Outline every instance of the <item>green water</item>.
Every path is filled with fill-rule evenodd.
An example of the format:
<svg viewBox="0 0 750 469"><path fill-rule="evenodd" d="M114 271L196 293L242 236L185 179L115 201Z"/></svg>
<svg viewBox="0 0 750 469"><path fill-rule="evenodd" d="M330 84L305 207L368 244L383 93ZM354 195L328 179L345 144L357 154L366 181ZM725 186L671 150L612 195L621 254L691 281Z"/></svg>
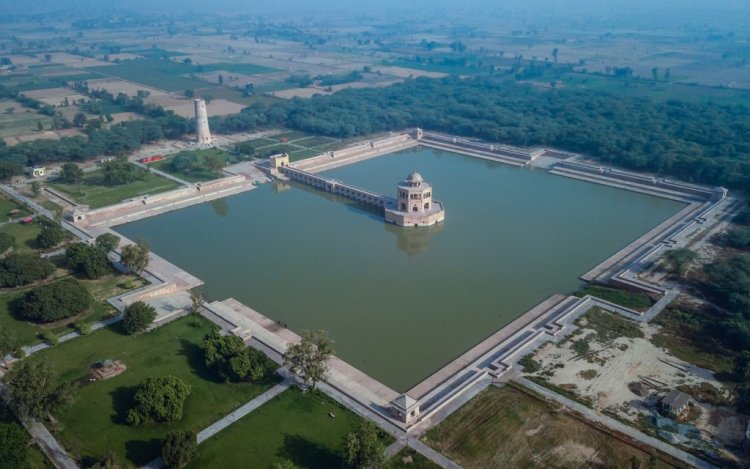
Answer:
<svg viewBox="0 0 750 469"><path fill-rule="evenodd" d="M435 150L406 151L330 171L328 176L393 196L397 182L416 169L434 186L434 197L446 206L446 222L434 228L400 228L384 224L381 216L350 202L301 186L265 184L250 192L122 226L117 230L132 239L145 238L157 253L207 282L205 292L211 300L233 297L294 330L318 328L330 331L340 357L396 390L404 391L552 294L573 292L580 284L579 276L682 208L679 203L548 174L541 170L521 169Z"/></svg>

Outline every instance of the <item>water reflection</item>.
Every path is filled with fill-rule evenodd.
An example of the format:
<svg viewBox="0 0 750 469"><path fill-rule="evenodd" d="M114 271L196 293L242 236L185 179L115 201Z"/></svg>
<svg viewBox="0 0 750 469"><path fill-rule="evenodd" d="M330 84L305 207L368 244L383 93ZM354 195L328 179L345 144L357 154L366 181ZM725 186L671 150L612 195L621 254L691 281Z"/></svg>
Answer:
<svg viewBox="0 0 750 469"><path fill-rule="evenodd" d="M439 233L443 230L444 222L430 227L401 227L388 223L384 223L385 230L395 235L397 248L406 253L411 257L413 257L426 251L430 246L430 242L431 238Z"/></svg>
<svg viewBox="0 0 750 469"><path fill-rule="evenodd" d="M220 198L210 202L213 209L217 216L223 218L228 214L229 210L229 206L227 202L224 198Z"/></svg>

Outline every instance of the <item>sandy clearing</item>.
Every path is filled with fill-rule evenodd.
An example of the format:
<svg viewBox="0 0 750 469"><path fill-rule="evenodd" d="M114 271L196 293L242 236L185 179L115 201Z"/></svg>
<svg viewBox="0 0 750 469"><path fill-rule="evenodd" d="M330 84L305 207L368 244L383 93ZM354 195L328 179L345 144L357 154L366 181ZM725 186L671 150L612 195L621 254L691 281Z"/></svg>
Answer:
<svg viewBox="0 0 750 469"><path fill-rule="evenodd" d="M161 105L164 109L174 111L175 113L184 117L194 117L195 113L194 103L192 99L181 99L173 97L166 97L168 98L149 101ZM209 117L214 116L220 116L239 113L245 107L244 105L232 102L225 99L216 99L207 104L207 109Z"/></svg>
<svg viewBox="0 0 750 469"><path fill-rule="evenodd" d="M56 106L64 105L63 104L66 98L70 104L77 102L81 100L88 101L88 97L77 92L70 88L61 87L57 88L51 88L38 90L26 91L22 93L26 96L37 100L49 105Z"/></svg>
<svg viewBox="0 0 750 469"><path fill-rule="evenodd" d="M133 120L143 119L143 117L135 113L131 112L123 112L119 113L115 113L111 115L113 118L112 124L116 124L121 122Z"/></svg>

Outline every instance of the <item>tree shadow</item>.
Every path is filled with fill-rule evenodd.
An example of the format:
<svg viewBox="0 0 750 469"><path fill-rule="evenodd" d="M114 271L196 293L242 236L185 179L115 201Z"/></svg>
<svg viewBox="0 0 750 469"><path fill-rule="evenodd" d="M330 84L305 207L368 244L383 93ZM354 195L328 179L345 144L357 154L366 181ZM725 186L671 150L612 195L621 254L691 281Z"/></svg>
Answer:
<svg viewBox="0 0 750 469"><path fill-rule="evenodd" d="M112 423L122 425L127 425L126 419L129 410L132 408L134 400L134 396L138 388L137 386L123 386L115 389L110 392L110 396L112 397L112 405L115 412L111 418Z"/></svg>
<svg viewBox="0 0 750 469"><path fill-rule="evenodd" d="M125 443L126 458L139 466L145 465L160 455L161 440L157 438L153 438L148 440L130 440Z"/></svg>
<svg viewBox="0 0 750 469"><path fill-rule="evenodd" d="M285 434L283 445L278 452L278 456L291 461L297 466L315 469L315 468L328 469L326 468L342 467L343 460L337 454L317 443L310 441L299 435L291 435Z"/></svg>
<svg viewBox="0 0 750 469"><path fill-rule="evenodd" d="M204 380L217 383L222 383L223 381L217 372L207 366L205 360L204 353L200 346L185 339L180 340L182 350L178 353L186 357L189 366L195 375Z"/></svg>

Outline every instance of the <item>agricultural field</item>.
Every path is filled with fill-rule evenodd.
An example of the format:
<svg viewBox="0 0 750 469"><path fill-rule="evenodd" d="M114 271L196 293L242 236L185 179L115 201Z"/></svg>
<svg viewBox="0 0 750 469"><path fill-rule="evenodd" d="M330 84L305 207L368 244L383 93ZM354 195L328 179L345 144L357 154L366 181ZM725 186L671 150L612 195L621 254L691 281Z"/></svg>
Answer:
<svg viewBox="0 0 750 469"><path fill-rule="evenodd" d="M195 73L195 66L166 60L140 59L102 67L92 67L90 70L132 82L138 83L158 89L170 92L182 92L187 89L199 89L211 86L199 79L182 76Z"/></svg>
<svg viewBox="0 0 750 469"><path fill-rule="evenodd" d="M57 347L31 356L28 360L47 360L57 372L59 382L76 381L82 383L76 401L58 412L55 416L60 424L51 428L73 456L79 459L90 461L112 451L123 461L139 466L147 463L159 455L161 439L171 430L182 429L201 430L272 386L277 380L273 377L262 383L224 383L205 363L200 345L205 335L216 327L203 318L191 316L174 321L150 332L135 336L126 336L115 326L95 332L91 335L64 343ZM132 405L135 390L148 376L177 376L192 388L185 403L183 419L172 423L131 426L125 423L126 414ZM88 376L90 366L104 359L121 360L128 369L114 378L90 383Z"/></svg>
<svg viewBox="0 0 750 469"><path fill-rule="evenodd" d="M422 440L466 468L507 467L537 467L553 460L556 467L647 467L653 455L611 436L581 420L574 414L556 405L540 399L522 388L510 384L500 388L491 386L466 404L436 427L427 432ZM674 467L663 461L659 461L659 467Z"/></svg>
<svg viewBox="0 0 750 469"><path fill-rule="evenodd" d="M219 467L244 467L251 457L254 467L268 467L283 460L289 460L299 467L324 469L343 466L343 444L345 435L351 431L362 419L321 392L303 393L296 388L290 388L199 446L199 458L188 467L196 468L212 466Z"/></svg>
<svg viewBox="0 0 750 469"><path fill-rule="evenodd" d="M176 188L180 185L173 181L151 173L146 173L143 180L139 180L126 184L114 186L107 186L103 184L101 171L94 171L85 174L83 182L76 184L68 184L60 182L48 183L49 187L64 193L80 204L87 205L92 209L98 208L118 203L131 198L146 195L151 195L171 190Z"/></svg>

